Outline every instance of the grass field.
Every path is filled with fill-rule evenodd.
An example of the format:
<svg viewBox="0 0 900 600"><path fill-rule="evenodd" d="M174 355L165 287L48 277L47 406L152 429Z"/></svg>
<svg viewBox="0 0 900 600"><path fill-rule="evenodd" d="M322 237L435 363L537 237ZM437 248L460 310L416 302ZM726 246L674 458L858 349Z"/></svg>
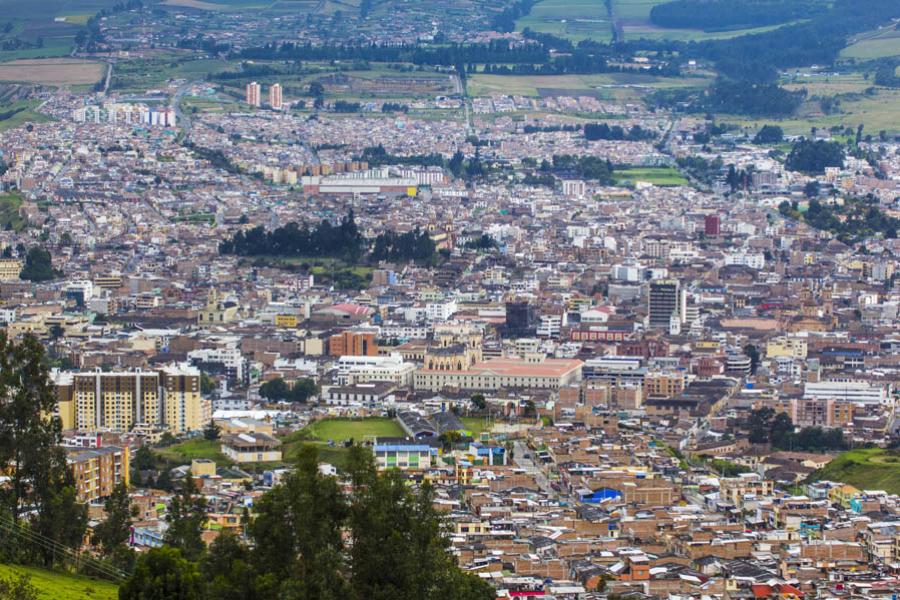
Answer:
<svg viewBox="0 0 900 600"><path fill-rule="evenodd" d="M490 432L492 426L491 422L486 422L485 418L481 417L461 417L461 420L476 441L481 439L481 433L485 431Z"/></svg>
<svg viewBox="0 0 900 600"><path fill-rule="evenodd" d="M836 481L850 484L862 490L884 490L890 493L900 493L900 452L876 448L852 450L841 454L824 468L812 474L812 478L816 480L825 480Z"/></svg>
<svg viewBox="0 0 900 600"><path fill-rule="evenodd" d="M669 186L688 185L689 182L675 168L634 168L614 171L614 177L618 185L627 182L637 183L638 182L644 182L659 186Z"/></svg>
<svg viewBox="0 0 900 600"><path fill-rule="evenodd" d="M99 62L75 59L24 59L0 63L0 81L22 82L56 86L67 85L92 84L100 80L106 69L105 65Z"/></svg>
<svg viewBox="0 0 900 600"><path fill-rule="evenodd" d="M283 445L284 460L289 463L295 460L302 448L313 445L318 451L320 462L328 462L340 469L345 466L349 450L343 446L342 441L351 439L359 443L373 436L384 437L401 437L405 433L396 421L386 418L367 418L363 419L331 418L317 421L302 429L282 439ZM329 445L329 441L333 441L333 445Z"/></svg>
<svg viewBox="0 0 900 600"><path fill-rule="evenodd" d="M729 39L740 36L764 33L788 25L803 22L799 21L754 28L708 32L697 29L672 29L656 27L650 24L637 24L623 25L624 33L627 40L644 39L654 40L689 41L700 41L718 39Z"/></svg>
<svg viewBox="0 0 900 600"><path fill-rule="evenodd" d="M167 461L179 464L188 464L194 459L207 459L215 461L219 465L228 465L233 464L231 460L221 453L221 441L211 441L204 439L194 439L163 448L155 449L156 454Z"/></svg>
<svg viewBox="0 0 900 600"><path fill-rule="evenodd" d="M21 195L18 192L0 193L0 229L7 230L21 231L28 223L18 214L23 200Z"/></svg>
<svg viewBox="0 0 900 600"><path fill-rule="evenodd" d="M114 600L118 598L118 586L111 583L82 576L56 572L38 568L0 564L0 578L17 577L22 574L28 575L33 586L37 589L39 600Z"/></svg>
<svg viewBox="0 0 900 600"><path fill-rule="evenodd" d="M344 417L317 421L309 425L306 429L310 437L322 441L332 440L337 442L352 438L358 442L373 436L382 437L400 437L405 434L399 424L392 419L382 418L348 419Z"/></svg>
<svg viewBox="0 0 900 600"><path fill-rule="evenodd" d="M900 31L890 26L856 36L848 46L841 51L840 57L844 59L853 59L862 61L888 57L900 56Z"/></svg>
<svg viewBox="0 0 900 600"><path fill-rule="evenodd" d="M516 24L518 30L529 28L534 31L551 34L577 41L592 39L596 41L607 41L611 39L611 25L603 2L596 0L541 0L532 9L530 14L518 20Z"/></svg>

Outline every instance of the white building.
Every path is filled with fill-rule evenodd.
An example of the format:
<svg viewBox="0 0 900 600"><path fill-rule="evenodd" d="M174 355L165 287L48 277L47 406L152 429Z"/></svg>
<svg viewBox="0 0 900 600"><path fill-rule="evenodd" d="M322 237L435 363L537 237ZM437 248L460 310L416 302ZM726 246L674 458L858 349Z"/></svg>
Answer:
<svg viewBox="0 0 900 600"><path fill-rule="evenodd" d="M887 389L883 386L864 381L848 380L835 380L805 383L803 398L808 399L831 399L870 404L885 404L888 398Z"/></svg>
<svg viewBox="0 0 900 600"><path fill-rule="evenodd" d="M400 387L412 385L414 375L416 368L414 364L405 362L400 354L394 352L388 356L341 356L337 363L339 384L344 385L382 381L390 382Z"/></svg>

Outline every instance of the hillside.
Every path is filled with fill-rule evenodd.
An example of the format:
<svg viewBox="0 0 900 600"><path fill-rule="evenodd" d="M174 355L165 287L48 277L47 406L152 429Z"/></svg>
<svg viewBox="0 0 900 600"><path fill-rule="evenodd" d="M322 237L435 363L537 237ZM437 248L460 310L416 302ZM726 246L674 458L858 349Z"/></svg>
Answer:
<svg viewBox="0 0 900 600"><path fill-rule="evenodd" d="M877 448L851 450L843 453L824 468L812 474L811 479L816 480L826 480L843 482L864 490L882 490L892 493L900 493L900 451Z"/></svg>
<svg viewBox="0 0 900 600"><path fill-rule="evenodd" d="M24 573L30 576L32 585L38 590L40 600L115 600L118 596L118 586L106 581L93 579L88 577L68 574L31 567L0 564L0 577L6 578Z"/></svg>

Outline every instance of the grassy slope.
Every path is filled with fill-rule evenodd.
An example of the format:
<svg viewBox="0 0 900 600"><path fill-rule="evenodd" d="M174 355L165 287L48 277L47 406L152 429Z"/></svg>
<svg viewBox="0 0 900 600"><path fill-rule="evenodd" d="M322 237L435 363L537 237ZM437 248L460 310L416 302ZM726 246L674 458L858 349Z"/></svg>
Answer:
<svg viewBox="0 0 900 600"><path fill-rule="evenodd" d="M7 578L11 576L17 577L21 574L26 574L31 578L31 583L38 591L38 599L43 600L115 600L118 596L118 587L111 583L86 577L56 572L38 568L0 564L0 577Z"/></svg>
<svg viewBox="0 0 900 600"><path fill-rule="evenodd" d="M345 440L351 438L358 442L370 436L395 437L403 436L403 430L395 421L385 418L350 419L337 418L321 420L284 438L283 452L285 461L289 462L293 460L304 446L314 445L319 452L319 461L330 463L341 469L347 460L347 449L340 444ZM329 440L334 442L333 446L327 445Z"/></svg>
<svg viewBox="0 0 900 600"><path fill-rule="evenodd" d="M19 127L27 123L39 123L51 120L46 115L39 113L34 110L41 102L36 100L25 100L0 106L0 112L6 112L14 110L20 110L18 112L0 122L0 132L5 131Z"/></svg>
<svg viewBox="0 0 900 600"><path fill-rule="evenodd" d="M19 210L22 204L22 196L17 192L6 193L0 194L0 228L5 229L11 229L15 231L20 231L25 228L26 222L19 214Z"/></svg>
<svg viewBox="0 0 900 600"><path fill-rule="evenodd" d="M860 489L875 490L884 490L890 493L900 493L900 452L886 450L878 448L852 450L841 454L824 468L814 473L812 478L816 480L827 480L847 483Z"/></svg>
<svg viewBox="0 0 900 600"><path fill-rule="evenodd" d="M225 455L221 453L221 441L210 441L203 439L196 439L190 440L164 448L160 448L155 451L159 456L168 461L179 464L188 464L194 459L208 459L213 460L219 465L229 465L233 463Z"/></svg>

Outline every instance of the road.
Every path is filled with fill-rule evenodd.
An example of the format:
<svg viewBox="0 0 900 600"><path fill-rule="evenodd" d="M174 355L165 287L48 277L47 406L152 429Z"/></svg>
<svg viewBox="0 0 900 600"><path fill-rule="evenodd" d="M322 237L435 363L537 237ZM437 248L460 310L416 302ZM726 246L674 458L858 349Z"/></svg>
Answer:
<svg viewBox="0 0 900 600"><path fill-rule="evenodd" d="M519 467L525 470L526 473L533 476L541 490L551 496L557 493L553 490L548 479L538 467L531 458L526 458L525 455L533 456L530 450L521 441L517 440L514 443L514 463Z"/></svg>

